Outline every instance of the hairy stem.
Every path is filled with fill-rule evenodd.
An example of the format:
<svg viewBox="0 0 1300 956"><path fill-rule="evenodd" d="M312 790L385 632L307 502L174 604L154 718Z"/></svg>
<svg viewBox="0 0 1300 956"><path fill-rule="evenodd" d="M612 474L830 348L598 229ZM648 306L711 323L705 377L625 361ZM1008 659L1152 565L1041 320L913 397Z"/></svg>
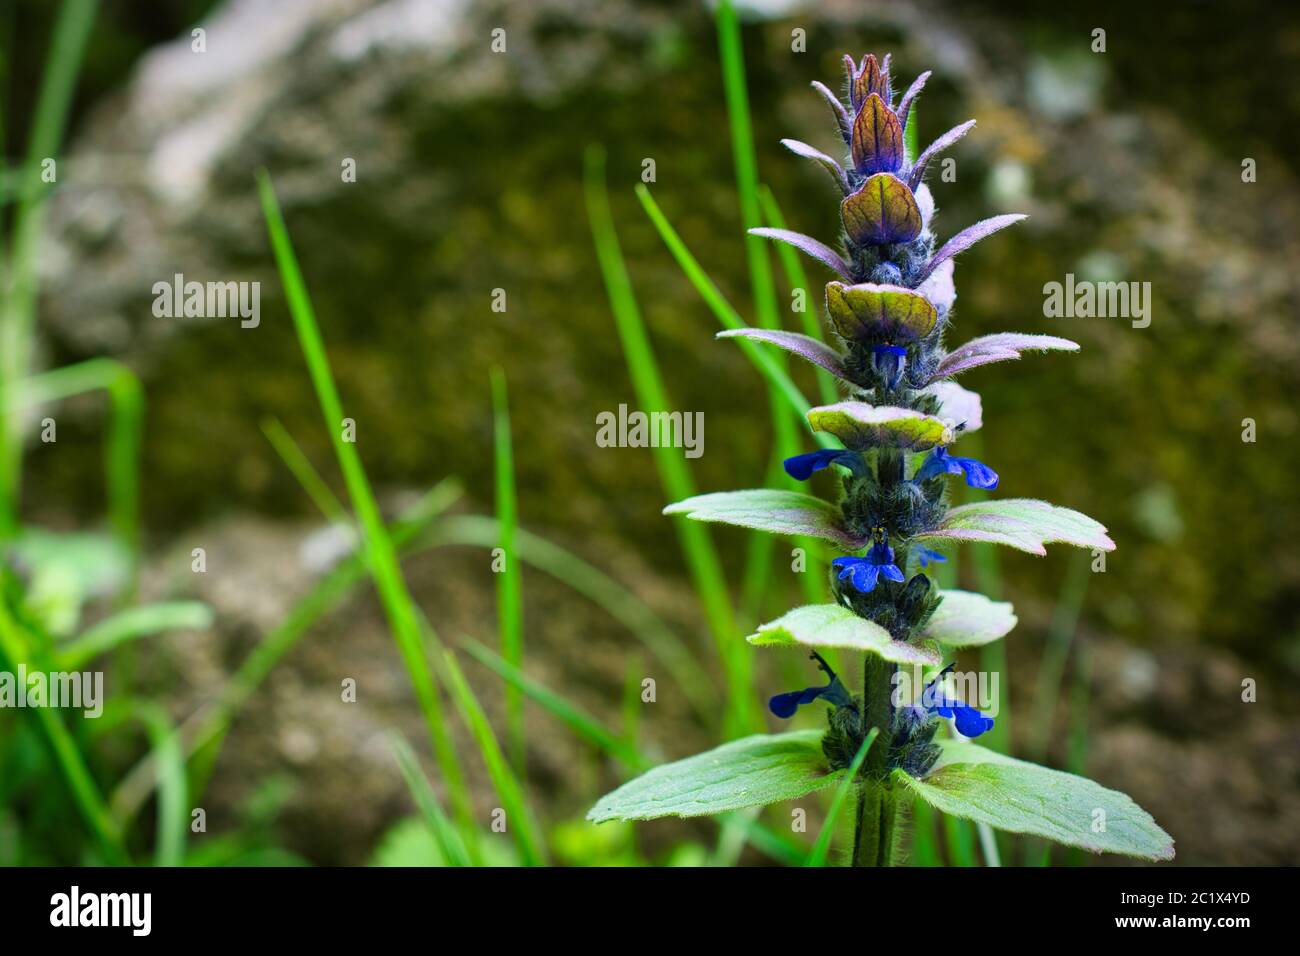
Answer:
<svg viewBox="0 0 1300 956"><path fill-rule="evenodd" d="M862 729L865 734L873 727L878 727L882 744L871 748L862 769L864 779L860 789L853 861L854 866L885 866L891 863L896 802L886 784L888 772L889 729L892 725L893 708L892 697L896 665L873 655L865 655L864 662Z"/></svg>

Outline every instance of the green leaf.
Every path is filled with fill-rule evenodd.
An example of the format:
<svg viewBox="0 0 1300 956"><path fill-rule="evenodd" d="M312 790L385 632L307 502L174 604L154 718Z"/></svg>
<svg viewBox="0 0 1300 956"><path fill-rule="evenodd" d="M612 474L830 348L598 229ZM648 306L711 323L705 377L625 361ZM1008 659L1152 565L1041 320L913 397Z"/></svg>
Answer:
<svg viewBox="0 0 1300 956"><path fill-rule="evenodd" d="M1112 852L1154 861L1171 860L1174 856L1173 841L1130 797L1084 778L1011 758L965 741L944 741L942 758L924 778L918 780L898 770L894 777L942 813L979 822L1010 832L1031 834L1097 852Z"/></svg>
<svg viewBox="0 0 1300 956"><path fill-rule="evenodd" d="M971 503L950 509L937 529L913 536L915 540L932 539L982 541L1004 544L1033 554L1044 555L1046 544L1058 542L1107 551L1115 550L1115 543L1108 537L1104 526L1081 513L1034 499L1004 499Z"/></svg>
<svg viewBox="0 0 1300 956"><path fill-rule="evenodd" d="M790 536L806 535L824 538L850 550L857 550L866 546L867 540L856 538L840 527L840 512L838 507L822 499L803 493L786 490L755 489L698 495L668 506L663 513L668 515L683 514L695 520L721 523Z"/></svg>
<svg viewBox="0 0 1300 956"><path fill-rule="evenodd" d="M938 651L932 644L914 645L892 639L888 631L876 623L860 617L849 609L835 604L803 606L790 611L777 620L760 625L757 631L746 639L755 646L798 646L839 648L873 654L893 663L938 665L942 661Z"/></svg>
<svg viewBox="0 0 1300 956"><path fill-rule="evenodd" d="M808 412L808 419L814 431L831 433L841 440L846 447L857 450L881 446L897 447L915 451L923 451L938 445L946 445L955 439L955 433L942 419L912 410L888 406L876 407L858 401L847 401L814 408Z"/></svg>
<svg viewBox="0 0 1300 956"><path fill-rule="evenodd" d="M980 594L961 590L946 590L941 593L942 601L922 630L922 636L953 648L973 647L987 644L1003 637L1015 627L1017 618L1010 602L996 602Z"/></svg>
<svg viewBox="0 0 1300 956"><path fill-rule="evenodd" d="M845 771L830 772L820 746L822 730L807 730L775 735L752 735L700 754L656 768L604 796L587 814L587 819L598 823L613 820L646 820L669 816L688 817L710 815L797 798L835 783Z"/></svg>

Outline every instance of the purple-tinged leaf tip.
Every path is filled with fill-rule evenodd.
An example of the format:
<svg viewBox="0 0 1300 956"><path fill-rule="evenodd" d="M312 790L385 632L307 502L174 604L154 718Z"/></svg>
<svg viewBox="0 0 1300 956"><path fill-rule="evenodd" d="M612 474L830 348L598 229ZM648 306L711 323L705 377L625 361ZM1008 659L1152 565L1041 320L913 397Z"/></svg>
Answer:
<svg viewBox="0 0 1300 956"><path fill-rule="evenodd" d="M830 106L834 114L839 131L846 145L850 142L851 134L851 119L844 105L834 93L820 81L813 81L811 85L826 101Z"/></svg>
<svg viewBox="0 0 1300 956"><path fill-rule="evenodd" d="M843 362L842 356L829 346L809 336L788 331L753 328L728 329L716 334L718 338L746 338L775 345L804 359L809 362L822 368L839 378L848 381L849 373Z"/></svg>
<svg viewBox="0 0 1300 956"><path fill-rule="evenodd" d="M938 366L934 378L953 376L969 369L996 362L1019 359L1021 351L1044 350L1078 351L1079 345L1073 341L1055 336L1018 333L998 333L970 340L945 356Z"/></svg>
<svg viewBox="0 0 1300 956"><path fill-rule="evenodd" d="M832 158L826 154L807 144L797 140L787 138L781 140L782 145L792 152L804 158L813 160L823 166L836 182L840 189L842 194L847 195L851 190L847 176L842 167Z"/></svg>
<svg viewBox="0 0 1300 956"><path fill-rule="evenodd" d="M1025 214L1006 214L983 220L963 230L944 244L928 262L920 277L920 282L924 282L940 264L968 248L982 239L1027 217Z"/></svg>
<svg viewBox="0 0 1300 956"><path fill-rule="evenodd" d="M908 176L908 185L912 190L916 190L920 184L929 160L938 153L954 144L964 136L976 124L976 120L970 120L951 129L939 137L926 148L915 161Z"/></svg>
<svg viewBox="0 0 1300 956"><path fill-rule="evenodd" d="M925 71L916 78L904 94L900 102L897 113L902 129L906 131L907 122L911 106L916 97L920 93L931 74L931 71Z"/></svg>
<svg viewBox="0 0 1300 956"><path fill-rule="evenodd" d="M750 229L749 234L772 239L789 244L826 265L846 280L852 281L850 265L847 261L832 249L814 238L788 230L764 227Z"/></svg>

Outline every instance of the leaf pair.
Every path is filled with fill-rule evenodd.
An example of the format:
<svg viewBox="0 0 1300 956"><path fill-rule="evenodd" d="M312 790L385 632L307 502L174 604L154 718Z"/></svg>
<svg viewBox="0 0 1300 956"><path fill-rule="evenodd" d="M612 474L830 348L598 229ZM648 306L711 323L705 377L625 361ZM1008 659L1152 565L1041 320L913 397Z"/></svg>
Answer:
<svg viewBox="0 0 1300 956"><path fill-rule="evenodd" d="M906 789L948 815L977 821L1008 832L1028 834L1096 852L1111 852L1154 861L1173 859L1173 840L1128 796L1081 777L1007 757L965 741L943 741L940 761L923 777L915 778L897 769L892 778L894 786ZM831 771L820 747L821 731L805 730L782 734L750 736L654 769L601 798L586 817L593 822L711 815L795 799L834 785L846 776L847 770Z"/></svg>

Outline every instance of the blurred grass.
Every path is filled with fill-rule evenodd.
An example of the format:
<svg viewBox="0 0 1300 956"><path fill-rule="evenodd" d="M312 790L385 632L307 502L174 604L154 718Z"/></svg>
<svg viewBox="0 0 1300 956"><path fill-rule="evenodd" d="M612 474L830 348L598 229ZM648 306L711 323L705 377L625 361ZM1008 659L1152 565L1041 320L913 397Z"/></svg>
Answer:
<svg viewBox="0 0 1300 956"><path fill-rule="evenodd" d="M499 532L499 547L505 567L497 573L497 593L499 640L504 657L518 669L523 664L523 606L521 569L517 563L516 543L518 514L506 377L502 368L494 366L491 371L494 443L496 510ZM523 698L515 688L506 688L507 732L511 761L516 773L523 774L525 766L525 748Z"/></svg>
<svg viewBox="0 0 1300 956"><path fill-rule="evenodd" d="M633 290L611 216L605 182L603 149L592 146L586 150L584 179L587 210L600 268L638 402L647 414L672 409ZM746 647L740 642L721 563L708 529L699 523L679 520L672 521L728 683L723 722L725 730L738 735L755 725L756 717L749 703L749 678L751 670ZM673 448L653 448L655 463L666 495L672 502L693 496L697 491L682 456Z"/></svg>
<svg viewBox="0 0 1300 956"><path fill-rule="evenodd" d="M42 161L58 154L83 56L97 14L97 0L63 0L55 27L37 100L23 168L23 187L19 190L8 251L7 285L0 310L0 542L12 536L18 530L21 493L23 447L12 412L10 386L29 374L38 284L35 255L43 225L45 194L39 172Z"/></svg>
<svg viewBox="0 0 1300 956"><path fill-rule="evenodd" d="M262 209L286 300L331 440L362 531L366 561L418 700L440 769L456 799L458 815L466 834L473 831L473 814L465 795L464 774L445 720L439 695L425 656L417 608L406 586L392 542L354 444L343 437L344 413L311 302L268 174L263 170L258 173L258 188ZM430 629L429 636L437 648L440 644Z"/></svg>

